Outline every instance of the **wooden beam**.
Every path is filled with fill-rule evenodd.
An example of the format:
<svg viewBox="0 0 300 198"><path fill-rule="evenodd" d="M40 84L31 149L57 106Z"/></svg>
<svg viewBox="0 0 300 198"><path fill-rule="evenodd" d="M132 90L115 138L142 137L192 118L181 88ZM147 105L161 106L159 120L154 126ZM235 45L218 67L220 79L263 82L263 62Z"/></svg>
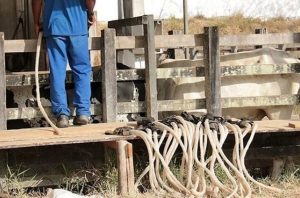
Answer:
<svg viewBox="0 0 300 198"><path fill-rule="evenodd" d="M130 26L135 26L140 25L147 24L148 20L148 16L144 15L144 16L135 17L131 18L115 20L111 21L108 22L108 26L109 28L113 28L117 29L121 27Z"/></svg>
<svg viewBox="0 0 300 198"><path fill-rule="evenodd" d="M222 116L221 97L221 72L220 61L219 38L219 31L218 27L204 27L204 43L203 50L204 54L205 76L205 88L206 104L207 112L215 116Z"/></svg>
<svg viewBox="0 0 300 198"><path fill-rule="evenodd" d="M2 130L7 128L7 124L6 109L6 77L5 60L4 41L4 33L2 32L0 32L0 129L2 129Z"/></svg>
<svg viewBox="0 0 300 198"><path fill-rule="evenodd" d="M225 98L221 99L222 108L230 108L253 107L258 107L263 108L269 106L290 106L299 105L300 100L298 95L282 95L280 96L271 96L249 97ZM157 104L159 112L170 111L182 111L202 109L206 109L206 99L190 99L188 100L167 100L157 101ZM42 116L37 108L28 107L26 108L10 108L6 110L7 118L8 120L23 119L28 119L37 118ZM139 113L146 112L146 102L121 102L117 104L118 114L135 113ZM102 105L91 105L92 115L101 115L102 111L101 109ZM46 112L51 112L50 107L45 107Z"/></svg>
<svg viewBox="0 0 300 198"><path fill-rule="evenodd" d="M53 135L53 128L34 128L15 130L8 130L4 131L0 130L0 150L16 148L38 147L42 146L61 145L82 144L87 143L108 142L126 140L130 140L135 139L135 136L106 135L106 131L113 131L117 128L122 127L136 126L131 123L103 123L99 124L92 124L82 127L71 127L63 129L61 135Z"/></svg>
<svg viewBox="0 0 300 198"><path fill-rule="evenodd" d="M117 90L116 67L116 56L115 41L116 33L114 29L104 29L103 31L102 29L103 45L102 56L101 61L102 59L102 88L103 120L105 122L115 122L117 118Z"/></svg>
<svg viewBox="0 0 300 198"><path fill-rule="evenodd" d="M283 64L277 65L273 64L267 65L264 64L260 65L251 65L229 66L222 66L221 69L222 77L228 76L255 75L264 75L281 74L285 74L300 73L300 63L294 63L292 64ZM166 68L157 68L157 79L173 78L198 77L205 77L204 67L199 65L199 66L186 67ZM6 75L6 83L7 87L24 86L35 85L34 76L34 72L19 72ZM124 81L145 80L145 69L127 69L125 70L117 70L117 81ZM40 72L39 77L41 85L49 84L49 72ZM92 82L101 82L102 77L99 74L99 70L95 70L91 76ZM66 83L73 83L72 76L71 72L67 72L67 76Z"/></svg>
<svg viewBox="0 0 300 198"><path fill-rule="evenodd" d="M225 108L230 108L249 107L263 107L261 108L268 106L278 106L299 105L300 100L298 95L281 95L279 96L267 96L253 97L233 98L223 98L222 101L222 107Z"/></svg>
<svg viewBox="0 0 300 198"><path fill-rule="evenodd" d="M220 38L220 46L243 46L252 45L250 46L259 45L272 45L285 44L289 44L300 43L300 33L278 33L274 34L268 34L260 35L254 34L244 35L240 35L224 36Z"/></svg>
<svg viewBox="0 0 300 198"><path fill-rule="evenodd" d="M126 151L126 142L124 141L118 141L117 144L118 149L117 150L117 157L118 175L118 190L121 195L126 195L128 192L128 185L127 168Z"/></svg>
<svg viewBox="0 0 300 198"><path fill-rule="evenodd" d="M157 71L155 49L154 26L154 22L153 15L149 15L151 16L147 16L147 23L143 23L145 42L145 71L146 91L146 96L145 100L147 105L147 116L150 117L154 118L156 120L158 119L157 98L157 77L156 79Z"/></svg>

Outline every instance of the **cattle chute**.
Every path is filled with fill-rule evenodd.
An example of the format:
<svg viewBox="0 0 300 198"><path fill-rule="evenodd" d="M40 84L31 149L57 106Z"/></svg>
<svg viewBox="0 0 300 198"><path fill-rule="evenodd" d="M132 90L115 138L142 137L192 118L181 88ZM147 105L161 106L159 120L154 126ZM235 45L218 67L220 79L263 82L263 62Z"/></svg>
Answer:
<svg viewBox="0 0 300 198"><path fill-rule="evenodd" d="M209 116L197 117L192 115L182 114L185 116L172 116L160 122L152 122L147 124L140 130L132 130L128 133L139 137L145 142L149 156L149 165L138 178L134 187L138 187L143 177L148 174L150 185L153 191L160 195L166 193L178 196L201 197L211 196L216 197L251 197L252 190L250 182L265 189L280 192L281 190L258 182L250 176L245 165L245 157L257 130L257 125L253 122L245 120L227 120L221 117L215 117ZM234 136L235 143L231 160L224 154L222 147L231 132ZM177 175L170 168L171 161L175 158L175 154L182 151L180 170ZM229 182L225 184L225 182L220 180L216 173L216 168L221 168ZM250 136L248 140L244 139L248 135Z"/></svg>

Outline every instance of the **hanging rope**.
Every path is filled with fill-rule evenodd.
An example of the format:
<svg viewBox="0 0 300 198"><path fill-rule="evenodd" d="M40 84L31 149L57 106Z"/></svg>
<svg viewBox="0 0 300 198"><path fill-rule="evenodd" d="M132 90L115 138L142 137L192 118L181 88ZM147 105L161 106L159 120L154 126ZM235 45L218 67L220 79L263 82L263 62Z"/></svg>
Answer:
<svg viewBox="0 0 300 198"><path fill-rule="evenodd" d="M141 130L131 130L130 134L140 137L145 142L149 156L149 166L145 169L136 182L135 187L138 187L143 177L148 174L150 185L152 190L159 195L167 194L178 197L180 196L185 197L251 197L252 191L250 183L251 182L261 188L278 192L282 192L279 189L262 184L253 179L248 172L245 165L245 156L253 139L257 129L257 125L253 122L241 120L232 121L217 117L209 118L208 116L200 117L191 116L187 114L183 117L178 116L168 118L160 122L155 122L148 124ZM229 133L233 133L235 142L231 161L225 154L222 148L225 142L228 137ZM176 175L170 168L170 164L180 149L182 153L181 162L179 174ZM222 181L216 173L216 169L221 169L226 176L229 182ZM249 139L245 142L246 135L250 135Z"/></svg>
<svg viewBox="0 0 300 198"><path fill-rule="evenodd" d="M43 34L41 31L38 36L36 52L35 67L35 74L36 92L36 97L38 106L42 114L50 126L53 128L54 132L52 132L56 135L60 135L61 134L61 130L60 129L56 127L56 125L52 123L52 122L49 118L43 107L41 103L40 94L39 77L39 63L41 47Z"/></svg>

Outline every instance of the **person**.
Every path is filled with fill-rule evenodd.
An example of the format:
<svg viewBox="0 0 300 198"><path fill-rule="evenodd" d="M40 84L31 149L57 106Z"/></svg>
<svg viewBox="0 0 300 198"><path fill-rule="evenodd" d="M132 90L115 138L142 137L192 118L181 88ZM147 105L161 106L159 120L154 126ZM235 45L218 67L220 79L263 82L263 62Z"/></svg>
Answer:
<svg viewBox="0 0 300 198"><path fill-rule="evenodd" d="M85 125L89 123L91 113L90 112L90 106L91 88L90 83L91 67L88 49L88 27L95 22L95 18L93 10L96 2L96 0L33 0L32 5L35 33L38 34L42 30L46 41L47 49L50 65L50 90L51 108L53 113L57 119L56 125L60 128L65 128L69 126L69 118L71 113L67 103L67 98L65 86L66 70L67 62L70 65L74 82L74 95L73 104L76 109L76 115L73 121L73 125ZM43 7L43 24L40 23L40 17L42 10Z"/></svg>

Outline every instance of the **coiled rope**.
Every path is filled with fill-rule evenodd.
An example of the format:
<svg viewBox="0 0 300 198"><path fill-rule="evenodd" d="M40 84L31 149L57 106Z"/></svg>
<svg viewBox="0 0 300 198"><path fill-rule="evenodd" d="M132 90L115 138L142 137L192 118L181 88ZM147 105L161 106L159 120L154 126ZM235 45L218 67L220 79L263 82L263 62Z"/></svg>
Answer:
<svg viewBox="0 0 300 198"><path fill-rule="evenodd" d="M35 74L36 92L36 97L38 106L42 114L48 123L53 129L54 131L52 132L56 135L60 135L61 134L61 130L60 129L56 127L56 125L52 123L52 122L49 118L43 107L41 103L40 94L39 75L39 63L41 47L43 34L41 31L38 36L36 52L35 67Z"/></svg>
<svg viewBox="0 0 300 198"><path fill-rule="evenodd" d="M137 180L135 186L136 188L140 185L142 178L148 175L150 184L152 190L159 195L171 195L175 197L238 197L251 197L252 191L250 183L251 182L260 188L264 188L272 191L281 192L281 190L258 182L250 176L245 165L245 156L253 139L257 129L257 124L247 121L238 120L234 122L220 118L215 118L211 119L206 116L201 118L194 117L190 120L186 117L176 116L163 121L150 123L141 130L131 130L130 134L140 137L145 142L149 156L149 165L142 173ZM235 141L231 161L223 152L222 147L227 138L229 133L233 133ZM170 169L170 164L179 150L182 152L180 171L177 175ZM220 168L228 179L229 183L221 180L215 171ZM244 145L245 137L248 133L250 137Z"/></svg>

